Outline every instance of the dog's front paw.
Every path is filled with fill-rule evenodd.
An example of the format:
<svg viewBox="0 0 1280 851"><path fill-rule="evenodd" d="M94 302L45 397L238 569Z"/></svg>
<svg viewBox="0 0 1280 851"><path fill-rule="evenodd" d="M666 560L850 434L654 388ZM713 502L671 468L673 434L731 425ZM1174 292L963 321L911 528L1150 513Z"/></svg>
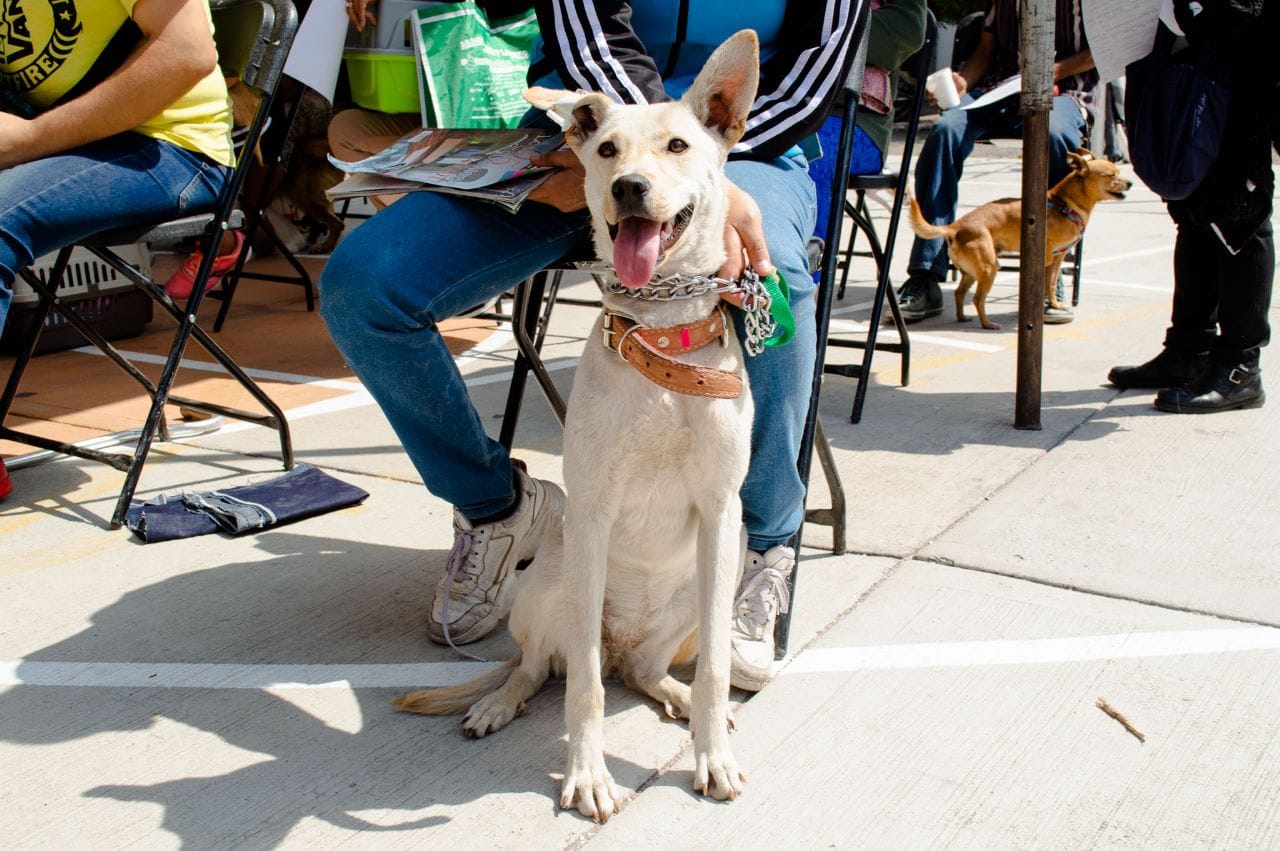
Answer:
<svg viewBox="0 0 1280 851"><path fill-rule="evenodd" d="M984 320L982 323L982 327L987 330L999 331L1002 327L998 324L988 320Z"/></svg>
<svg viewBox="0 0 1280 851"><path fill-rule="evenodd" d="M610 816L619 811L621 802L621 795L605 765L602 751L588 757L570 758L570 763L563 782L560 806L565 809L577 808L580 813L600 823L606 822Z"/></svg>
<svg viewBox="0 0 1280 851"><path fill-rule="evenodd" d="M480 738L502 728L515 717L524 715L527 710L523 701L512 704L510 700L504 698L501 690L486 696L471 706L463 722L464 733L470 738Z"/></svg>
<svg viewBox="0 0 1280 851"><path fill-rule="evenodd" d="M694 790L717 800L733 800L742 792L746 779L740 770L730 750L726 747L715 747L704 749L697 747L695 738L695 761Z"/></svg>

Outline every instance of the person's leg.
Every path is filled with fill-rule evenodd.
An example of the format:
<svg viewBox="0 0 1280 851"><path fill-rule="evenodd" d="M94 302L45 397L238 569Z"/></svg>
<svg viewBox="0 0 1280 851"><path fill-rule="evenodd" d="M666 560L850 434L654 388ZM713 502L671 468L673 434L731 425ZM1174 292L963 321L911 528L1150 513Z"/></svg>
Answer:
<svg viewBox="0 0 1280 851"><path fill-rule="evenodd" d="M0 170L0 330L11 304L11 288L18 272L37 258L103 230L137 224L160 222L213 209L230 170L178 146L132 133L125 133L58 155Z"/></svg>
<svg viewBox="0 0 1280 851"><path fill-rule="evenodd" d="M1048 167L1049 187L1054 186L1069 173L1067 154L1084 147L1087 134L1087 123L1084 112L1074 99L1061 94L1053 99L1049 119L1049 152ZM1046 286L1054 286L1057 303L1064 306L1054 308L1046 298L1044 318L1045 324L1066 324L1074 320L1074 309L1066 305L1064 277L1061 267L1054 281L1046 281Z"/></svg>
<svg viewBox="0 0 1280 851"><path fill-rule="evenodd" d="M770 258L788 283L796 327L795 339L781 347L766 347L760 355L745 358L756 413L753 425L751 465L741 492L750 548L761 550L787 542L800 527L803 511L804 485L795 469L800 437L808 408L815 351L814 284L809 274L805 247L812 229L816 200L815 187L802 166L784 157L770 162L731 162L726 170L731 180L756 200L761 209Z"/></svg>
<svg viewBox="0 0 1280 851"><path fill-rule="evenodd" d="M1012 119L1000 103L975 110L956 108L944 111L923 145L916 163L915 180L915 197L926 220L935 224L945 224L956 220L958 204L958 185L963 173L964 163L978 140L1007 131ZM942 295L940 286L949 265L945 239L924 239L915 237L907 264L908 278L899 292L899 299L905 318L915 321L940 314L942 310ZM962 105L972 102L973 96L967 93L962 99Z"/></svg>
<svg viewBox="0 0 1280 851"><path fill-rule="evenodd" d="M1263 405L1265 398L1259 363L1261 348L1269 342L1270 331L1268 317L1275 265L1275 255L1272 226L1269 219L1264 219L1257 231L1234 253L1228 250L1207 227L1202 229L1212 234L1212 243L1204 241L1201 247L1215 268L1207 287L1217 295L1217 316L1220 333L1211 343L1210 356L1204 369L1184 386L1161 389L1154 402L1158 409L1175 413L1209 413Z"/></svg>
<svg viewBox="0 0 1280 851"><path fill-rule="evenodd" d="M1275 271L1275 248L1271 221L1267 218L1237 254L1232 254L1219 244L1220 270L1218 277L1218 319L1220 334L1211 347L1212 360L1217 364L1229 367L1242 365L1252 368L1259 366L1261 349L1269 343L1270 329L1268 317Z"/></svg>
<svg viewBox="0 0 1280 851"><path fill-rule="evenodd" d="M390 114L354 108L342 111L331 119L327 131L330 149L338 159L348 162L356 162L378 153L402 137L421 126L421 117L415 114ZM400 193L370 196L369 201L378 211L404 196Z"/></svg>
<svg viewBox="0 0 1280 851"><path fill-rule="evenodd" d="M1000 132L1008 126L1007 118L999 104L974 110L955 108L943 112L923 144L916 163L915 178L915 196L927 221L934 224L946 224L955 220L958 206L958 185L962 176L965 162L977 141ZM945 239L928 240L915 238L908 263L908 273L931 272L939 281L946 275L948 262ZM972 102L973 96L966 94L961 101L962 105Z"/></svg>
<svg viewBox="0 0 1280 851"><path fill-rule="evenodd" d="M438 328L439 322L501 293L568 253L587 232L586 214L563 214L545 205L529 203L515 215L483 202L429 192L410 193L354 230L334 251L320 280L322 317L341 353L381 407L430 492L454 505L455 541L437 585L427 623L431 640L452 645L477 640L492 630L510 607L518 561L532 557L541 543L563 523L563 495L559 488L514 469L506 450L488 434L468 395L467 387Z"/></svg>
<svg viewBox="0 0 1280 851"><path fill-rule="evenodd" d="M1218 278L1219 253L1227 253L1210 227L1183 223L1177 229L1174 251L1174 283L1171 323L1166 332L1163 348L1155 357L1141 364L1116 366L1109 371L1108 380L1119 389L1158 389L1182 386L1199 375L1208 364L1208 354L1217 336Z"/></svg>
<svg viewBox="0 0 1280 851"><path fill-rule="evenodd" d="M1049 150L1048 169L1049 187L1053 186L1067 176L1069 168L1066 154L1077 150L1084 145L1087 123L1082 109L1072 97L1061 95L1053 98L1049 120Z"/></svg>
<svg viewBox="0 0 1280 851"><path fill-rule="evenodd" d="M415 114L391 114L353 108L338 113L330 120L327 131L330 148L336 158L348 162L354 162L374 155L405 135L421 126L421 118Z"/></svg>
<svg viewBox="0 0 1280 851"><path fill-rule="evenodd" d="M1189 354L1207 353L1212 347L1217 336L1219 262L1229 254L1210 227L1185 223L1177 227L1174 252L1174 286L1170 326L1166 332L1164 344L1166 348Z"/></svg>
<svg viewBox="0 0 1280 851"><path fill-rule="evenodd" d="M501 513L514 500L512 467L505 449L487 434L439 328L438 323L506 291L536 271L563 257L583 235L586 224L583 215L566 215L542 204L527 204L515 215L487 203L430 192L415 192L355 228L336 248L319 280L321 315L338 348L384 412L429 491L473 520Z"/></svg>
<svg viewBox="0 0 1280 851"><path fill-rule="evenodd" d="M771 162L731 162L727 169L730 179L760 204L770 258L789 285L791 306L796 322L795 338L782 347L766 347L760 355L745 358L755 411L750 469L741 491L749 551L748 562L735 604L732 683L741 688L758 689L768 680L773 660L773 623L778 613L787 609L786 578L794 566L794 552L788 545L802 524L805 487L796 467L801 437L808 409L816 350L815 285L809 274L805 246L814 226L816 190L803 166L782 157Z"/></svg>

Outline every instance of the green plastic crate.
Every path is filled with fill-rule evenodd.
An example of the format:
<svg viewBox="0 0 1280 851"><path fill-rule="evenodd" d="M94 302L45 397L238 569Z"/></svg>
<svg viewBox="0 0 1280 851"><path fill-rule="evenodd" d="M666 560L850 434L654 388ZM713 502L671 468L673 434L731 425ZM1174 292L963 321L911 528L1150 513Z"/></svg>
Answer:
<svg viewBox="0 0 1280 851"><path fill-rule="evenodd" d="M349 48L343 53L348 73L353 101L360 107L386 113L420 113L417 73L417 58L414 52L394 49L361 49Z"/></svg>

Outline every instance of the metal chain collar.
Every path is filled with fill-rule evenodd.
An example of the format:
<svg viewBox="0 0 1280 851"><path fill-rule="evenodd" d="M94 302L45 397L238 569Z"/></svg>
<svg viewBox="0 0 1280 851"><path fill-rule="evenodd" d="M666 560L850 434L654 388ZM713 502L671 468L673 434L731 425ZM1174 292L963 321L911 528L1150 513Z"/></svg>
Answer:
<svg viewBox="0 0 1280 851"><path fill-rule="evenodd" d="M746 268L741 279L733 280L710 276L675 274L657 279L644 287L630 288L615 280L601 284L604 292L643 301L665 301L686 300L709 294L728 294L741 295L745 332L744 349L748 355L755 356L763 351L765 341L772 337L776 329L776 322L770 311L770 297L757 273L752 268Z"/></svg>

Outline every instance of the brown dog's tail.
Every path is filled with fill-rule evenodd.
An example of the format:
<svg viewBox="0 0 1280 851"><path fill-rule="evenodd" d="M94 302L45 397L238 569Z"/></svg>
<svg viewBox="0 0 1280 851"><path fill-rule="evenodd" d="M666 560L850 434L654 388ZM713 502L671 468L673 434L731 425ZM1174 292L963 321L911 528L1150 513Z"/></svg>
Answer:
<svg viewBox="0 0 1280 851"><path fill-rule="evenodd" d="M920 237L925 239L950 238L952 234L951 226L937 226L930 223L926 220L918 203L914 197L910 197L910 221L913 231Z"/></svg>
<svg viewBox="0 0 1280 851"><path fill-rule="evenodd" d="M503 684L521 662L522 654L518 652L500 667L466 683L438 688L418 691L393 699L393 707L403 712L426 715L455 715L465 713L475 702Z"/></svg>

